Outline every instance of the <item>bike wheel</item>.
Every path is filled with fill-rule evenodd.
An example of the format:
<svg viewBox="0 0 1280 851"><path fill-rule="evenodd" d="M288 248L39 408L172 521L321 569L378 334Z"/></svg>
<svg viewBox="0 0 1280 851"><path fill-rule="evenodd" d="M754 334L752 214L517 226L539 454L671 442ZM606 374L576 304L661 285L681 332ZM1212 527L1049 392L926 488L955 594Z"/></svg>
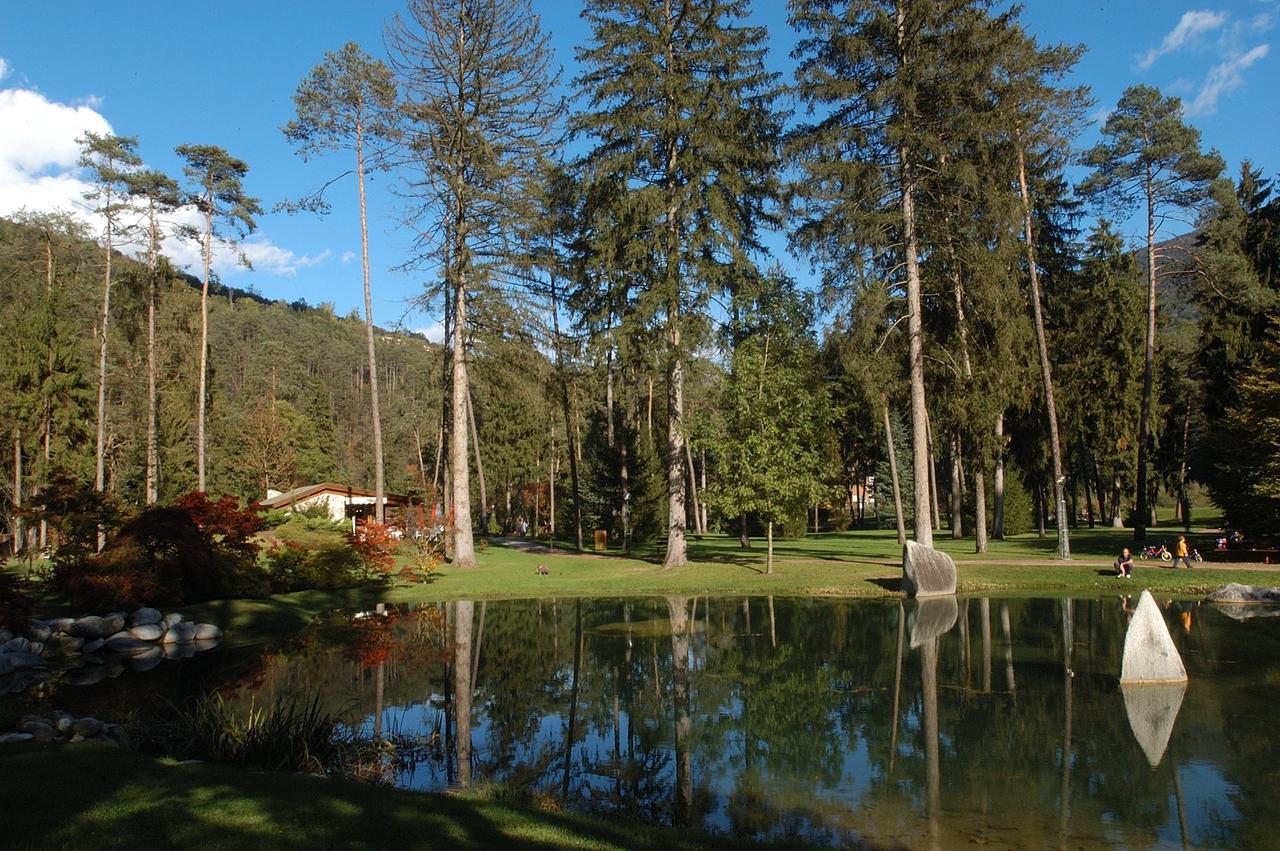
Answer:
<svg viewBox="0 0 1280 851"><path fill-rule="evenodd" d="M1160 557L1162 561L1168 562L1172 561L1172 555L1167 551L1162 553Z"/></svg>

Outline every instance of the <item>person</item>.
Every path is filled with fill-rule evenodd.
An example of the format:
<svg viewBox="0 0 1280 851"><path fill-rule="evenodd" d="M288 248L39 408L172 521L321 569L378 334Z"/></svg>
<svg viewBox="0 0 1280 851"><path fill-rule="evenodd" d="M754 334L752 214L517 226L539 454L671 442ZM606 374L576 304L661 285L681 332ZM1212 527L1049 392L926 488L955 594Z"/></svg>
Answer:
<svg viewBox="0 0 1280 851"><path fill-rule="evenodd" d="M1114 566L1117 571L1117 576L1123 576L1131 579L1133 570L1133 557L1129 548L1125 547L1118 559L1114 562Z"/></svg>
<svg viewBox="0 0 1280 851"><path fill-rule="evenodd" d="M1173 567L1177 569L1180 560L1185 566L1187 570L1192 568L1188 546L1185 535L1179 534L1174 553Z"/></svg>

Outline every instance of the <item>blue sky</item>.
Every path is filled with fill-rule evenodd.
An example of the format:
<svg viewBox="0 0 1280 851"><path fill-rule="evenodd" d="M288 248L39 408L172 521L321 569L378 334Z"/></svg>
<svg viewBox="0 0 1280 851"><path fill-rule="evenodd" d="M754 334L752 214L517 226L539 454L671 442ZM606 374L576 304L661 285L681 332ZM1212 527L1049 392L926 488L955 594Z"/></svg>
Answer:
<svg viewBox="0 0 1280 851"><path fill-rule="evenodd" d="M279 200L305 193L348 165L338 159L301 161L278 130L292 113L291 96L301 78L329 51L352 39L382 57L384 23L402 7L397 0L283 2L223 2L202 5L140 0L121 6L81 0L47 3L9 2L0 24L0 216L19 208L70 207L80 194L74 139L86 129L138 136L140 152L148 164L177 176L181 170L172 148L183 143L219 144L251 165L245 187L269 209ZM1205 146L1219 148L1233 172L1248 157L1273 177L1280 171L1280 73L1273 45L1280 30L1280 2L1269 0L1195 3L1028 0L1021 19L1043 42L1064 41L1089 46L1073 80L1091 86L1099 120L1128 85L1147 82L1184 99L1188 120L1202 130ZM341 314L360 304L359 235L354 209L355 186L339 186L331 216L265 214L245 249L256 265L252 273L219 263L224 280L274 298L333 303ZM394 175L378 175L371 187L371 238L376 317L378 324L430 329L434 317L411 306L426 273L392 271L409 256L410 235L401 225ZM573 49L587 35L575 2L533 1L552 40L567 81L574 76ZM794 36L786 27L784 3L757 1L754 19L770 28L772 67L789 77ZM173 245L169 251L199 274L195 248ZM805 278L806 262L780 255L783 265ZM1096 125L1079 138L1081 147L1096 141ZM786 241L778 237L773 244L781 254Z"/></svg>

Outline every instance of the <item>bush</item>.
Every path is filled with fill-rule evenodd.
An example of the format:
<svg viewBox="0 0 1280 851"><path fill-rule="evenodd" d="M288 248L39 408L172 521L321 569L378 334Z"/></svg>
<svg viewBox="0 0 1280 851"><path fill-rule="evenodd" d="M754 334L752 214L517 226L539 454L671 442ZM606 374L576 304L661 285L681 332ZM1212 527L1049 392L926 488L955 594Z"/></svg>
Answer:
<svg viewBox="0 0 1280 851"><path fill-rule="evenodd" d="M358 556L367 578L389 575L394 565L394 558L399 546L399 540L390 526L369 519L358 525L356 530L350 537L351 544Z"/></svg>
<svg viewBox="0 0 1280 851"><path fill-rule="evenodd" d="M101 493L63 473L56 473L33 499L29 516L35 521L46 521L55 532L52 559L54 566L76 564L97 551L97 538L100 528L104 534L110 534L119 528L122 517L120 507L110 495Z"/></svg>
<svg viewBox="0 0 1280 851"><path fill-rule="evenodd" d="M21 589L19 579L12 574L0 569L0 625L16 633L24 633L33 608Z"/></svg>
<svg viewBox="0 0 1280 851"><path fill-rule="evenodd" d="M99 610L128 608L144 603L155 605L180 605L194 601L229 597L262 596L270 591L265 575L255 565L256 546L243 538L243 525L233 517L230 525L216 502L212 513L197 500L194 507L150 507L125 524L100 553L76 563L59 563L55 568L55 581L77 607ZM195 518L200 516L208 526L203 528Z"/></svg>
<svg viewBox="0 0 1280 851"><path fill-rule="evenodd" d="M344 540L315 547L307 547L292 541L284 541L273 544L263 555L263 560L273 593L282 593L290 591L317 589L328 590L352 586L356 580L361 567L359 556Z"/></svg>

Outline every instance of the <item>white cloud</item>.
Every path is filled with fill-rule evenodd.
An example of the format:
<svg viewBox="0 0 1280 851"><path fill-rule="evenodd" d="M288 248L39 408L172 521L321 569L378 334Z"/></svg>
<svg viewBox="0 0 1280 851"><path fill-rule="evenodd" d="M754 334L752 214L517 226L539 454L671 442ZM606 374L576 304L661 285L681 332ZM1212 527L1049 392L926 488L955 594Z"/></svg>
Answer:
<svg viewBox="0 0 1280 851"><path fill-rule="evenodd" d="M88 224L92 233L102 230L102 220L87 209L82 195L90 188L77 164L82 149L76 140L89 131L105 135L115 131L99 111L100 99L90 96L74 104L57 103L34 90L14 87L0 90L0 170L0 216L7 216L24 209L33 212L69 211ZM299 255L259 235L236 248L226 243L216 242L211 253L213 270L223 275L237 270L241 251L259 271L270 275L292 276L300 269L326 262L333 253L327 249L316 255ZM200 242L172 237L165 240L164 250L174 263L199 274L204 264ZM182 208L169 217L174 223L202 230L204 218L192 207ZM0 79L8 73L10 67L0 58Z"/></svg>
<svg viewBox="0 0 1280 851"><path fill-rule="evenodd" d="M1225 94L1237 89L1243 82L1243 71L1269 54L1269 45L1263 44L1255 47L1246 52L1235 54L1211 68L1207 77L1196 96L1184 109L1189 116L1203 116L1211 114L1216 110L1219 99Z"/></svg>
<svg viewBox="0 0 1280 851"><path fill-rule="evenodd" d="M2 80L8 75L10 68L7 62L0 56L0 80Z"/></svg>
<svg viewBox="0 0 1280 851"><path fill-rule="evenodd" d="M1175 51L1193 42L1200 36L1223 26L1227 19L1226 13L1208 11L1190 10L1183 14L1178 23L1163 39L1159 46L1151 48L1138 58L1138 69L1147 70L1162 56Z"/></svg>
<svg viewBox="0 0 1280 851"><path fill-rule="evenodd" d="M353 251L348 250L343 252L340 258L341 263L346 264L353 260L356 256Z"/></svg>
<svg viewBox="0 0 1280 851"><path fill-rule="evenodd" d="M441 343L444 339L444 326L442 321L437 321L427 326L421 327L414 329L415 333L419 334L427 338L427 340L433 343Z"/></svg>

